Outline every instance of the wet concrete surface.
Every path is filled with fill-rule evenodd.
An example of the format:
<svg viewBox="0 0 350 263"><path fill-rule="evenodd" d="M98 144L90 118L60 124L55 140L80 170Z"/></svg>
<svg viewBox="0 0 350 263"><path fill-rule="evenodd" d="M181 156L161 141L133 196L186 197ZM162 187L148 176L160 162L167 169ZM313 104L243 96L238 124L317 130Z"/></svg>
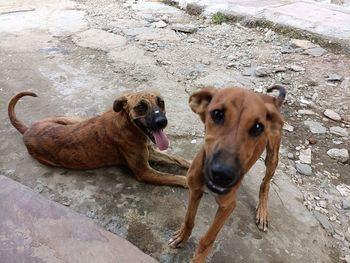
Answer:
<svg viewBox="0 0 350 263"><path fill-rule="evenodd" d="M215 213L216 205L212 196L206 194L202 201L193 235L183 249L176 250L168 248L167 241L182 222L187 207L187 191L183 189L148 185L137 182L127 169L118 167L85 171L76 171L47 167L39 164L28 155L19 134L8 121L6 107L11 96L22 90L31 90L38 94L40 98L25 98L17 105L17 115L28 124L43 117L65 115L93 116L112 106L114 98L126 91L145 89L158 89L165 96L169 120L168 132L172 140L171 152L191 159L200 147L203 129L198 119L187 107L188 94L181 84L169 77L167 72L159 67L152 56L138 51L131 42L124 47L119 47L109 53L77 46L70 37L90 27L81 16L83 8L70 1L52 1L45 5L40 1L34 1L30 7L35 11L0 14L0 88L2 95L0 99L1 110L0 149L0 172L9 177L33 189L45 197L62 204L92 219L109 231L127 239L143 251L161 262L188 262L201 235L206 231ZM247 175L239 194L238 206L219 235L208 261L213 263L238 262L338 262L338 251L333 249L332 241L311 214L302 206L303 197L280 167L272 187L270 204L271 222L268 233L261 233L254 224L254 213L257 202L258 189L264 170L263 164L260 160L252 171ZM62 34L60 23L49 23L52 12L59 12L61 17L73 14L74 18ZM20 22L24 15L30 21L36 22L18 26L18 30L13 31L1 26ZM8 7L1 3L0 8L13 11L24 7L8 0ZM146 17L149 9L140 5L138 10ZM163 170L186 173L170 167L156 167ZM192 138L197 139L196 143L190 144ZM165 41L178 41L173 38Z"/></svg>

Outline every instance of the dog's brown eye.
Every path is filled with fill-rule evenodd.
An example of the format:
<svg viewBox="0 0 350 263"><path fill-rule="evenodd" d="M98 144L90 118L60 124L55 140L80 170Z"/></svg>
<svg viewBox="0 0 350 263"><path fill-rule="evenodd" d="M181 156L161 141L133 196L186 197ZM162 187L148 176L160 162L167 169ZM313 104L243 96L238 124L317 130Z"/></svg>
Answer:
<svg viewBox="0 0 350 263"><path fill-rule="evenodd" d="M137 112L143 112L147 111L148 107L147 103L146 103L142 101L135 107L135 108Z"/></svg>
<svg viewBox="0 0 350 263"><path fill-rule="evenodd" d="M224 112L222 110L216 109L211 112L211 116L214 122L214 123L219 124L223 124L224 122Z"/></svg>
<svg viewBox="0 0 350 263"><path fill-rule="evenodd" d="M262 134L264 130L264 125L260 123L255 123L257 124L254 124L252 128L251 128L249 132L251 136L256 137Z"/></svg>
<svg viewBox="0 0 350 263"><path fill-rule="evenodd" d="M158 98L157 101L158 106L163 109L164 109L165 105L164 100L163 100L160 98Z"/></svg>

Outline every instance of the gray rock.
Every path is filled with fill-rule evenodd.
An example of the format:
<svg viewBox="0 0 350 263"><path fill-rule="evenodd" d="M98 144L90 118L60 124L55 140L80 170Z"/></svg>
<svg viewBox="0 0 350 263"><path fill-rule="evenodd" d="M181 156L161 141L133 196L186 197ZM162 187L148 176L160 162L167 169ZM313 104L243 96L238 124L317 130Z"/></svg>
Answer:
<svg viewBox="0 0 350 263"><path fill-rule="evenodd" d="M198 42L198 39L191 38L187 38L189 39L186 39L186 42L190 43L194 43Z"/></svg>
<svg viewBox="0 0 350 263"><path fill-rule="evenodd" d="M264 40L266 42L272 42L276 37L275 31L274 33L272 30L268 30L265 35Z"/></svg>
<svg viewBox="0 0 350 263"><path fill-rule="evenodd" d="M161 20L156 23L155 24L156 27L159 28L163 28L167 26L167 24L163 21Z"/></svg>
<svg viewBox="0 0 350 263"><path fill-rule="evenodd" d="M175 31L178 31L186 33L193 33L197 31L197 27L192 25L179 24L175 24L171 26L171 29Z"/></svg>
<svg viewBox="0 0 350 263"><path fill-rule="evenodd" d="M326 109L324 113L325 116L331 119L336 121L340 121L341 119L340 115L334 111L329 109Z"/></svg>
<svg viewBox="0 0 350 263"><path fill-rule="evenodd" d="M350 235L349 231L348 231L344 233L345 235L346 240L349 242L350 240ZM349 257L349 262L347 263L350 263L350 254Z"/></svg>
<svg viewBox="0 0 350 263"><path fill-rule="evenodd" d="M350 196L343 198L342 203L342 205L343 209L348 210L350 210Z"/></svg>
<svg viewBox="0 0 350 263"><path fill-rule="evenodd" d="M250 76L254 75L254 69L252 68L245 68L242 74L244 76Z"/></svg>
<svg viewBox="0 0 350 263"><path fill-rule="evenodd" d="M311 105L313 102L311 100L307 99L306 95L305 97L300 97L299 102L301 103L299 104Z"/></svg>
<svg viewBox="0 0 350 263"><path fill-rule="evenodd" d="M311 164L311 148L308 148L304 150L300 150L299 160L303 163L307 164Z"/></svg>
<svg viewBox="0 0 350 263"><path fill-rule="evenodd" d="M203 63L205 65L210 65L211 63L211 61L210 60L206 58L203 58L200 60L202 64Z"/></svg>
<svg viewBox="0 0 350 263"><path fill-rule="evenodd" d="M321 201L319 201L319 206L326 209L327 207L327 202L323 200Z"/></svg>
<svg viewBox="0 0 350 263"><path fill-rule="evenodd" d="M344 237L338 234L334 234L333 237L334 238L342 242L346 241L345 240ZM334 222L332 220L333 219L335 219L333 218L331 219L330 217L330 221ZM333 220L335 221L337 219Z"/></svg>
<svg viewBox="0 0 350 263"><path fill-rule="evenodd" d="M286 70L287 69L283 66L276 66L278 67L274 67L273 71L274 73L285 72Z"/></svg>
<svg viewBox="0 0 350 263"><path fill-rule="evenodd" d="M270 70L265 67L259 66L255 68L255 75L259 77L264 77L270 74Z"/></svg>
<svg viewBox="0 0 350 263"><path fill-rule="evenodd" d="M307 40L293 39L291 39L291 45L294 47L305 49L308 49L318 47L317 45Z"/></svg>
<svg viewBox="0 0 350 263"><path fill-rule="evenodd" d="M294 131L294 127L292 125L285 123L283 126L283 130L290 131L288 132L293 132Z"/></svg>
<svg viewBox="0 0 350 263"><path fill-rule="evenodd" d="M43 192L45 187L41 184L38 184L33 190L38 193L42 193Z"/></svg>
<svg viewBox="0 0 350 263"><path fill-rule="evenodd" d="M301 163L296 163L296 165L295 166L298 173L308 176L311 176L312 174L312 169L310 165Z"/></svg>
<svg viewBox="0 0 350 263"><path fill-rule="evenodd" d="M303 115L313 115L316 113L314 111L310 110L306 110L308 109L304 110L298 110L298 114Z"/></svg>
<svg viewBox="0 0 350 263"><path fill-rule="evenodd" d="M288 153L287 155L288 159L294 159L294 157L293 153Z"/></svg>
<svg viewBox="0 0 350 263"><path fill-rule="evenodd" d="M151 52L155 52L158 48L158 45L157 44L153 44L147 43L144 48L146 48L144 49Z"/></svg>
<svg viewBox="0 0 350 263"><path fill-rule="evenodd" d="M288 76L283 76L281 82L282 84L289 85L291 84L291 78Z"/></svg>
<svg viewBox="0 0 350 263"><path fill-rule="evenodd" d="M327 128L322 125L324 124L314 121L304 121L304 124L309 127L310 131L314 134L323 134L327 132Z"/></svg>
<svg viewBox="0 0 350 263"><path fill-rule="evenodd" d="M315 80L311 80L313 79L309 80L306 82L308 86L309 86L313 87L318 85L318 82Z"/></svg>
<svg viewBox="0 0 350 263"><path fill-rule="evenodd" d="M305 68L302 67L294 64L290 65L288 65L287 68L293 71L297 72L301 72L305 71Z"/></svg>
<svg viewBox="0 0 350 263"><path fill-rule="evenodd" d="M294 53L294 49L289 45L283 45L281 48L281 53L283 54L287 54Z"/></svg>
<svg viewBox="0 0 350 263"><path fill-rule="evenodd" d="M340 81L342 80L342 76L339 75L334 73L329 73L326 79L328 81Z"/></svg>
<svg viewBox="0 0 350 263"><path fill-rule="evenodd" d="M314 211L314 215L316 219L320 222L321 225L328 233L333 234L335 233L334 229L331 223L329 222L328 217L323 214L319 213L321 212Z"/></svg>
<svg viewBox="0 0 350 263"><path fill-rule="evenodd" d="M343 163L347 162L349 159L349 153L347 149L341 148L343 149L334 148L329 150L328 149L327 154L333 159L335 159Z"/></svg>
<svg viewBox="0 0 350 263"><path fill-rule="evenodd" d="M78 34L74 35L72 39L74 43L80 46L94 49L106 51L107 52L115 48L124 46L126 44L127 40L125 37L121 36L111 33L109 33L103 30L95 29L90 29L85 31Z"/></svg>
<svg viewBox="0 0 350 263"><path fill-rule="evenodd" d="M239 66L239 62L231 62L227 64L226 68L238 68Z"/></svg>
<svg viewBox="0 0 350 263"><path fill-rule="evenodd" d="M303 54L312 55L310 56L318 57L324 55L327 51L324 49L320 47L314 47L316 48L311 48L304 51Z"/></svg>
<svg viewBox="0 0 350 263"><path fill-rule="evenodd" d="M350 196L350 186L349 186L345 184L338 184L336 187L336 189L341 195L347 197L345 196Z"/></svg>
<svg viewBox="0 0 350 263"><path fill-rule="evenodd" d="M344 137L348 137L349 135L348 131L346 129L339 127L330 127L330 133L334 134L338 136Z"/></svg>

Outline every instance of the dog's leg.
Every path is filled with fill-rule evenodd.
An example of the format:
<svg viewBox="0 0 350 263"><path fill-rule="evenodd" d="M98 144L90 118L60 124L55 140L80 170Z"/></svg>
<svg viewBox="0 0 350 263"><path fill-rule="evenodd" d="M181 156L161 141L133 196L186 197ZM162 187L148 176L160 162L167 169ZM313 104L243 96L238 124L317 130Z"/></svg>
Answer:
<svg viewBox="0 0 350 263"><path fill-rule="evenodd" d="M236 190L234 190L229 199L225 198L227 200L223 202L217 198L217 201L219 205L216 215L212 224L204 236L201 238L198 246L190 263L204 263L207 256L211 250L214 242L219 232L225 223L227 219L233 211L236 205Z"/></svg>
<svg viewBox="0 0 350 263"><path fill-rule="evenodd" d="M266 171L265 176L260 186L259 197L259 203L257 208L256 219L256 223L259 229L263 231L267 231L268 225L268 207L267 209L269 190L270 186L270 182L275 172L278 162L279 154L278 156L281 137L275 137L267 143L266 150L266 160L265 158Z"/></svg>
<svg viewBox="0 0 350 263"><path fill-rule="evenodd" d="M204 184L202 178L202 171L204 156L204 150L202 149L197 155L193 161L192 165L188 171L187 178L189 189L189 202L185 218L179 230L175 232L173 236L169 241L169 246L173 247L173 248L182 246L186 242L190 236L194 226L195 218L201 198L203 194L204 190Z"/></svg>
<svg viewBox="0 0 350 263"><path fill-rule="evenodd" d="M180 186L185 188L189 187L187 185L186 176L176 175L160 172L155 170L148 165L146 166L145 166L143 170L138 172L135 172L136 177L138 181L159 185Z"/></svg>
<svg viewBox="0 0 350 263"><path fill-rule="evenodd" d="M203 194L203 189L191 190L190 188L189 197L189 202L186 214L185 219L179 230L175 232L173 236L169 241L169 246L174 248L179 247L180 247L187 241L191 234L194 226L195 218L201 198Z"/></svg>
<svg viewBox="0 0 350 263"><path fill-rule="evenodd" d="M191 164L191 162L183 158L177 156L169 155L165 153L163 153L155 149L154 149L152 145L150 145L148 146L149 152L149 161L151 162L165 164L178 165L185 168L189 168Z"/></svg>
<svg viewBox="0 0 350 263"><path fill-rule="evenodd" d="M138 148L129 148L126 150L122 150L125 159L129 167L132 171L138 181L145 182L158 185L181 186L187 188L187 183L186 176L169 174L170 173L165 173L154 170L148 163L149 159L149 153L146 144L143 150L141 150Z"/></svg>

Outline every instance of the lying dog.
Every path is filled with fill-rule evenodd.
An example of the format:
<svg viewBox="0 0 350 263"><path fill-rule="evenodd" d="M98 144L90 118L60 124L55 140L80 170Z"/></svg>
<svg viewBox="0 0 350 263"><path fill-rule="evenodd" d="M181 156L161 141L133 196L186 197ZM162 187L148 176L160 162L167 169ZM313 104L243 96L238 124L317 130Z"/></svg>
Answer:
<svg viewBox="0 0 350 263"><path fill-rule="evenodd" d="M28 127L16 118L14 109L18 100L24 96L38 97L34 92L21 92L12 98L8 107L8 112L11 123L23 135L23 139L30 155L43 164L52 166L76 169L86 169L117 165L127 165L135 175L137 180L162 185L173 185L187 187L185 176L167 174L156 171L149 166L149 161L171 164L177 164L188 169L189 163L184 159L159 152L149 145L149 139L162 151L168 148L169 142L163 130L167 125L167 119L165 115L165 107L163 98L157 92L145 92L131 93L118 98L114 102L112 109L99 116L85 120L75 117L55 117L42 120Z"/></svg>
<svg viewBox="0 0 350 263"><path fill-rule="evenodd" d="M178 247L188 240L193 228L198 206L204 190L204 186L214 193L219 206L213 222L209 229L201 239L191 262L196 263L202 263L210 251L218 233L236 206L236 199L237 191L244 176L257 160L266 148L266 173L260 187L259 200L256 217L256 222L260 230L267 231L268 221L267 203L270 181L273 176L278 163L278 157L283 123L283 119L279 111L286 95L285 89L278 85L270 87L269 92L276 89L280 92L277 98L238 88L228 88L219 90L209 87L196 92L190 96L189 103L192 110L199 115L205 126L205 141L204 145L193 161L187 175L187 180L189 188L189 203L184 221L181 227L168 242L173 247Z"/></svg>

